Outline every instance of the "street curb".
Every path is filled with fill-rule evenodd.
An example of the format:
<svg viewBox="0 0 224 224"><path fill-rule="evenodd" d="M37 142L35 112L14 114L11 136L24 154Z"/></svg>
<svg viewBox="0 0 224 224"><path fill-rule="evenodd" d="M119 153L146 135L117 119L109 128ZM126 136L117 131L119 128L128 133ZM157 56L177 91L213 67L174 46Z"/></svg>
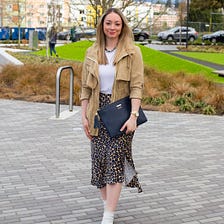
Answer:
<svg viewBox="0 0 224 224"><path fill-rule="evenodd" d="M22 62L12 56L6 52L5 53L5 49L1 49L0 47L0 54L1 58L2 58L4 59L0 61L0 65L10 64L19 65L24 65Z"/></svg>

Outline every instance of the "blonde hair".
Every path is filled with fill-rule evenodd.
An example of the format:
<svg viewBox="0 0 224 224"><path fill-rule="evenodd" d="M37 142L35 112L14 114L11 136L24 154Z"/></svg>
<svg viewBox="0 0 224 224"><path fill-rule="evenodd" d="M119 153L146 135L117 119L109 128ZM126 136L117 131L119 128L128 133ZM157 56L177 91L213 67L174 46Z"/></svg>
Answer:
<svg viewBox="0 0 224 224"><path fill-rule="evenodd" d="M119 15L122 21L122 28L117 47L114 63L115 63L117 58L116 57L119 53L121 50L121 48L125 48L127 49L130 44L133 45L133 35L132 31L129 26L127 20L123 14L119 9L115 8L109 8L102 16L98 24L97 29L96 39L96 43L98 47L98 63L101 64L105 64L107 63L107 59L105 54L106 40L105 35L103 30L103 26L105 18L107 15L113 12Z"/></svg>

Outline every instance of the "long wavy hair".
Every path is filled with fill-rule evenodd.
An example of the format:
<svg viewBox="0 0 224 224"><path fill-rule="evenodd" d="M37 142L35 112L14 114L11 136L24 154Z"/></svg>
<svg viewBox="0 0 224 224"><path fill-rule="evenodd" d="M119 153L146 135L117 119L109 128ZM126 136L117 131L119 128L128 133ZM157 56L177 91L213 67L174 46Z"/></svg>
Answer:
<svg viewBox="0 0 224 224"><path fill-rule="evenodd" d="M124 48L128 50L128 45L129 47L131 43L131 47L134 44L133 39L133 35L132 31L129 26L127 20L123 14L119 9L115 8L109 8L101 17L98 24L97 29L96 39L96 43L98 47L98 63L101 64L105 64L107 63L107 59L105 54L106 40L106 39L103 28L104 21L106 16L111 13L115 13L119 15L122 21L122 29L120 34L117 48L115 58L114 63L116 63L117 56L121 50L121 48Z"/></svg>

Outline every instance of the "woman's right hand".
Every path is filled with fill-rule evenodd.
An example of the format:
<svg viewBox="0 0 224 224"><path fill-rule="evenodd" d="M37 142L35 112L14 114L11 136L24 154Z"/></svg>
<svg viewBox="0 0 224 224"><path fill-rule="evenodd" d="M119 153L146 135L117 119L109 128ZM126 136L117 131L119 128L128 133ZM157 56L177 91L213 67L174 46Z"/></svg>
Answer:
<svg viewBox="0 0 224 224"><path fill-rule="evenodd" d="M92 137L90 134L89 123L87 118L85 116L83 119L82 117L82 122L85 134L86 134L87 138L89 138L91 141Z"/></svg>
<svg viewBox="0 0 224 224"><path fill-rule="evenodd" d="M82 115L82 122L84 131L88 139L89 138L91 141L92 137L90 134L89 122L87 118L86 114L88 102L88 100L86 99L81 101Z"/></svg>

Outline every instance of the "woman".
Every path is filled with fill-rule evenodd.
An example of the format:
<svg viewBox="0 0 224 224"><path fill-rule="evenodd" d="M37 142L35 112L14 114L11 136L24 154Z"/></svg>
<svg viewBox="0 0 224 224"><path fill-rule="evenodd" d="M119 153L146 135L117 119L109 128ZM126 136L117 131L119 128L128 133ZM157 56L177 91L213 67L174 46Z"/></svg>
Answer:
<svg viewBox="0 0 224 224"><path fill-rule="evenodd" d="M114 214L120 195L123 182L126 186L133 187L137 187L140 193L142 190L137 177L132 156L132 141L134 133L137 127L136 123L138 112L141 102L143 86L143 70L144 68L140 49L134 45L132 32L125 17L118 9L110 8L102 16L97 28L96 42L87 50L82 72L81 109L82 107L82 121L85 133L91 142L92 176L91 183L99 188L104 204L104 212L101 224L113 224ZM101 121L99 128L94 128L94 118L98 109L109 103L125 97L130 95L132 107L132 112L129 118L124 124L120 131L126 131L120 137L110 137Z"/></svg>
<svg viewBox="0 0 224 224"><path fill-rule="evenodd" d="M50 53L51 57L53 53L57 56L55 57L58 57L58 55L55 48L56 43L57 39L57 32L55 27L53 26L50 31L49 34L49 43Z"/></svg>

